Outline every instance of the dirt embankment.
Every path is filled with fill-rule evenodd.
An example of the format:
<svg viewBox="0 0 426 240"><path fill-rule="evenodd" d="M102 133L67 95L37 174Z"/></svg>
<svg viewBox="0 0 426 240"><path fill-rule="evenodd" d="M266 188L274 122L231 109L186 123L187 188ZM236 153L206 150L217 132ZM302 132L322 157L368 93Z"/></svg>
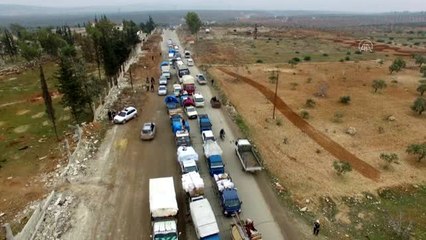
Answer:
<svg viewBox="0 0 426 240"><path fill-rule="evenodd" d="M348 151L339 144L313 127L297 114L293 111L290 108L280 97L277 97L276 102L276 106L279 111L290 121L301 130L321 146L337 158L343 161L348 161L352 166L356 170L364 176L373 180L378 181L380 177L380 172L376 169L367 163L363 161ZM264 95L269 101L274 102L274 92L270 90L266 87L259 83L253 80L230 71L223 68L217 68L227 74L234 77L239 79L254 87Z"/></svg>

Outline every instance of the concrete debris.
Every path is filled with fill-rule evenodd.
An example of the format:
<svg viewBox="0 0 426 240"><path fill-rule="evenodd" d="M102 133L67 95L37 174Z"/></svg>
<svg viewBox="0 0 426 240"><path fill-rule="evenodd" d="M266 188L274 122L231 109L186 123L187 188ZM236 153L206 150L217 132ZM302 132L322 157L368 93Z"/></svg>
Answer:
<svg viewBox="0 0 426 240"><path fill-rule="evenodd" d="M0 213L0 217L2 217L6 215L5 213L1 212Z"/></svg>
<svg viewBox="0 0 426 240"><path fill-rule="evenodd" d="M13 177L11 176L6 179L9 180L13 179Z"/></svg>
<svg viewBox="0 0 426 240"><path fill-rule="evenodd" d="M352 136L356 135L357 131L354 127L349 127L346 131L346 133Z"/></svg>
<svg viewBox="0 0 426 240"><path fill-rule="evenodd" d="M301 212L305 212L309 209L306 207L304 207L300 209Z"/></svg>

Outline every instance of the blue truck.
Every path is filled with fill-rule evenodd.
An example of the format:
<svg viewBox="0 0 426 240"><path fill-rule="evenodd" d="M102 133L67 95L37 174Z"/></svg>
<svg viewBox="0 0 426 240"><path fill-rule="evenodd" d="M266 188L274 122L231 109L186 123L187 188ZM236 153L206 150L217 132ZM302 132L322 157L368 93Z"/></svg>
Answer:
<svg viewBox="0 0 426 240"><path fill-rule="evenodd" d="M182 118L181 114L175 114L171 116L170 117L171 127L174 134L176 134L177 131L188 130L186 131L190 132L190 126L188 121L185 121L185 123L183 126L183 116Z"/></svg>
<svg viewBox="0 0 426 240"><path fill-rule="evenodd" d="M223 214L228 217L237 215L237 214L241 213L241 209L242 201L240 201L237 190L229 174L224 173L222 174L217 174L213 175L213 179L215 183L214 185L222 208Z"/></svg>
<svg viewBox="0 0 426 240"><path fill-rule="evenodd" d="M205 158L206 159L210 175L213 176L216 174L223 174L224 172L224 166L222 158L222 150L216 141L210 139L205 141L204 142L203 147ZM210 131L206 131L204 132L208 132Z"/></svg>
<svg viewBox="0 0 426 240"><path fill-rule="evenodd" d="M164 98L164 102L166 105L168 111L175 109L177 109L179 106L179 100L175 97L177 96L171 95L169 95Z"/></svg>
<svg viewBox="0 0 426 240"><path fill-rule="evenodd" d="M199 123L200 133L202 133L204 131L212 130L212 124L207 114L200 114L198 115Z"/></svg>

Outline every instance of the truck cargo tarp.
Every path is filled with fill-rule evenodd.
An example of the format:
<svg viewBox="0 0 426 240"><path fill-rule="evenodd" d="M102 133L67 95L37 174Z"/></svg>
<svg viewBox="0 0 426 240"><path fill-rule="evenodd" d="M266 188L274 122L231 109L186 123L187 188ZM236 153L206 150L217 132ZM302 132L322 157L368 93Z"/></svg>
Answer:
<svg viewBox="0 0 426 240"><path fill-rule="evenodd" d="M212 209L210 204L206 198L201 200L195 201L190 203L190 210L192 219L195 227L199 236L198 237L203 239L206 237L217 234L219 233L219 229Z"/></svg>
<svg viewBox="0 0 426 240"><path fill-rule="evenodd" d="M173 95L168 95L170 96L166 96L164 99L164 101L167 105L167 103L179 103L178 99Z"/></svg>
<svg viewBox="0 0 426 240"><path fill-rule="evenodd" d="M160 217L166 217L173 216L177 215L178 209L176 198L176 194L175 192L173 178L171 177L166 177L164 178L157 178L149 180L149 196L150 208L151 216L155 218Z"/></svg>
<svg viewBox="0 0 426 240"><path fill-rule="evenodd" d="M186 193L187 192L190 196L200 196L204 194L204 182L203 180L198 172L188 172L190 173L183 174L182 177L182 187Z"/></svg>
<svg viewBox="0 0 426 240"><path fill-rule="evenodd" d="M183 162L181 161L193 160L197 161L199 160L199 156L198 155L194 149L193 147L181 146L182 147L178 147L177 151L178 161Z"/></svg>
<svg viewBox="0 0 426 240"><path fill-rule="evenodd" d="M203 144L204 152L206 157L208 158L213 155L222 155L222 150L216 141L208 140L207 142Z"/></svg>

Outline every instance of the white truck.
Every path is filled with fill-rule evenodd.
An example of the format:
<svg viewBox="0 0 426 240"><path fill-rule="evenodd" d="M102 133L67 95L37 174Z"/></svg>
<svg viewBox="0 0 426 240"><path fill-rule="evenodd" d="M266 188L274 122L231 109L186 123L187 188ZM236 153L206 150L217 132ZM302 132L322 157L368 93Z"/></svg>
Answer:
<svg viewBox="0 0 426 240"><path fill-rule="evenodd" d="M220 240L218 224L217 225L216 219L211 206L207 199L203 199L191 202L190 203L190 211L195 230L197 237L197 239Z"/></svg>
<svg viewBox="0 0 426 240"><path fill-rule="evenodd" d="M161 74L163 75L168 79L172 78L171 77L170 66L161 66Z"/></svg>
<svg viewBox="0 0 426 240"><path fill-rule="evenodd" d="M150 236L152 240L163 239L173 239L177 240L180 234L177 229L177 218L178 208L174 186L173 177L165 177L163 178L153 178L149 179L149 200L151 217L152 233Z"/></svg>
<svg viewBox="0 0 426 240"><path fill-rule="evenodd" d="M198 172L198 168L196 163L199 159L198 155L192 146L179 146L177 150L177 158L181 168L182 173L197 172Z"/></svg>

